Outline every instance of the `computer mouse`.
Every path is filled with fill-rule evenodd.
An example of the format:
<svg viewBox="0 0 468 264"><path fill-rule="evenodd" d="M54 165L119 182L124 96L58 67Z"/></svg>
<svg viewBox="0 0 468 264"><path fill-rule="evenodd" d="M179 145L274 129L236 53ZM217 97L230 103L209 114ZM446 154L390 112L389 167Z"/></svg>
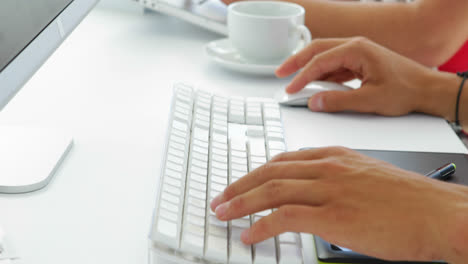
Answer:
<svg viewBox="0 0 468 264"><path fill-rule="evenodd" d="M298 92L293 94L289 94L282 90L276 94L275 98L279 104L283 105L292 106L303 106L307 107L308 99L317 93L325 91L348 91L353 90L353 88L340 84L332 82L324 81L313 81L305 86L303 89Z"/></svg>

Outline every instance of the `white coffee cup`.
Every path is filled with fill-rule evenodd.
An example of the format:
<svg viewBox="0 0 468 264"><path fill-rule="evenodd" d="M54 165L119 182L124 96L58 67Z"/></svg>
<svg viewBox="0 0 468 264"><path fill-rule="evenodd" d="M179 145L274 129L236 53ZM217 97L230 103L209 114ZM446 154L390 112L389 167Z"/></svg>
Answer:
<svg viewBox="0 0 468 264"><path fill-rule="evenodd" d="M234 3L228 6L228 13L227 20L229 39L234 48L239 52L241 56L248 60L266 63L277 63L282 61L302 48L311 41L311 35L309 30L304 25L305 10L302 6L292 3L276 1L244 1Z"/></svg>

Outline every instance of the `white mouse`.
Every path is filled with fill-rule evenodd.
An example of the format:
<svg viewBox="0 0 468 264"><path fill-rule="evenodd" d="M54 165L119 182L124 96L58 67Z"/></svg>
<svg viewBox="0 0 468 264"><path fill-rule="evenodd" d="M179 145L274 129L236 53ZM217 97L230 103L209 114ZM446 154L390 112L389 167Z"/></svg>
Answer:
<svg viewBox="0 0 468 264"><path fill-rule="evenodd" d="M340 84L332 82L322 81L313 81L305 86L303 89L296 93L292 94L288 94L283 90L282 90L276 94L275 98L279 104L283 105L292 106L306 106L307 108L308 99L317 93L327 91L348 91L353 90L353 88Z"/></svg>

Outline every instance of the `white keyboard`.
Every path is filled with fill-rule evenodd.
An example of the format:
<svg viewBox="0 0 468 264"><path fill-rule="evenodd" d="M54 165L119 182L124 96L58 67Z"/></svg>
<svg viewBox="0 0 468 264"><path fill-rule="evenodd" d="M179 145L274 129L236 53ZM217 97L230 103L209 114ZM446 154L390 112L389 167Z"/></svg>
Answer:
<svg viewBox="0 0 468 264"><path fill-rule="evenodd" d="M172 256L175 262L189 261L193 263L279 263L298 264L303 263L301 241L298 233L286 233L251 246L244 245L240 239L241 232L262 217L270 214L271 209L228 222L219 221L209 207L210 201L224 190L227 186L254 169L260 166L277 154L286 151L279 105L271 99L247 98L236 97L228 98L194 90L189 86L182 84L175 84L172 106L159 189L150 238L152 247L165 256Z"/></svg>

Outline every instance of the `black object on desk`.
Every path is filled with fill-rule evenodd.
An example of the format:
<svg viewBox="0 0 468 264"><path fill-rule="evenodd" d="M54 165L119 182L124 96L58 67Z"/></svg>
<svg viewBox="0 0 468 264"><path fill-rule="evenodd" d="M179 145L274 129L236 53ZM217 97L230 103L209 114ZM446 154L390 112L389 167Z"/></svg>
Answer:
<svg viewBox="0 0 468 264"><path fill-rule="evenodd" d="M374 150L355 150L368 156L388 162L403 169L416 172L421 174L425 174L441 164L452 163L456 164L456 172L450 177L444 180L448 182L465 185L468 185L468 155L464 154L444 153L421 152L388 151ZM329 243L317 236L314 236L315 244L317 253L317 257L320 263L342 263L365 264L369 263L376 264L388 264L429 263L446 263L442 261L425 262L391 261L386 261L366 256L338 246Z"/></svg>
<svg viewBox="0 0 468 264"><path fill-rule="evenodd" d="M455 173L456 169L456 165L453 163L448 163L426 174L427 177L444 181L450 179L451 176Z"/></svg>

